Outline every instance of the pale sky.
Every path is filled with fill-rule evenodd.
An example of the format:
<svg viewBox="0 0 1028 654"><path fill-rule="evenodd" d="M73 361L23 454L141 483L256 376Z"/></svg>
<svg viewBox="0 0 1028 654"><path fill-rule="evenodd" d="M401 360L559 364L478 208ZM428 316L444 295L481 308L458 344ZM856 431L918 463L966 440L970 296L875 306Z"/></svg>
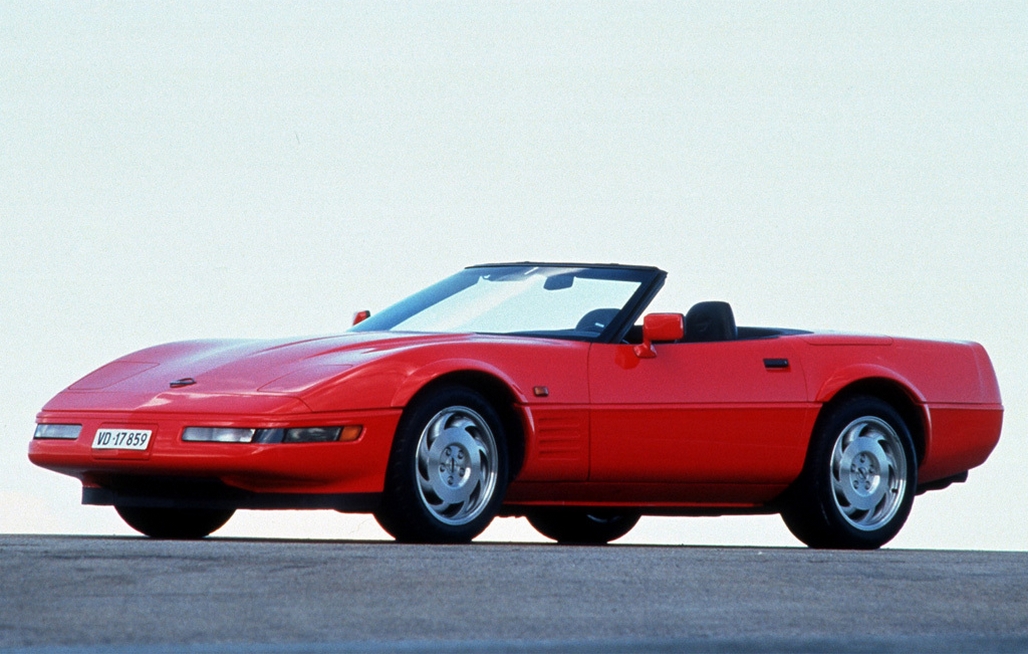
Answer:
<svg viewBox="0 0 1028 654"><path fill-rule="evenodd" d="M979 341L993 357L1007 409L1000 446L966 484L918 497L906 526L889 547L1027 550L1028 384L1028 6L1024 3L341 3L3 2L0 16L0 533L130 534L111 507L81 507L78 481L31 466L26 455L36 413L52 395L110 359L159 342L206 337L274 337L342 332L357 309L376 310L469 264L511 260L612 261L660 266L670 275L653 309L684 311L696 300L731 301L739 323ZM799 545L776 516L755 518L645 519L624 541L644 543ZM382 539L372 517L320 512L239 512L218 535ZM523 520L495 522L483 539L541 540Z"/></svg>

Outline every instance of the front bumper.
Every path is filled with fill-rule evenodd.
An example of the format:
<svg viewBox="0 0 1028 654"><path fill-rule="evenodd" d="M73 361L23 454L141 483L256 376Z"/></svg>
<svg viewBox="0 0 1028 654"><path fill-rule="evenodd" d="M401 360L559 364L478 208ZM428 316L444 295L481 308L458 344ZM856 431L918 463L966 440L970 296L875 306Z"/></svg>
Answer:
<svg viewBox="0 0 1028 654"><path fill-rule="evenodd" d="M303 495L353 495L381 493L384 485L384 476L400 409L377 410L276 416L271 419L255 419L251 416L141 412L126 413L46 411L38 415L38 423L81 424L83 429L76 440L31 440L28 457L36 465L81 479L84 487L84 501L90 504L130 488L135 496L145 495L139 480L176 480L179 486L189 479L211 492L216 487L233 491L219 496L226 501L236 498L240 509L248 502L258 509L259 499L251 496L264 494ZM361 437L351 442L254 444L242 443L183 442L180 437L186 426L213 426L259 428L275 428L354 424L365 427ZM95 450L91 447L94 434L99 428L148 429L154 431L147 450ZM164 481L154 487L169 488Z"/></svg>

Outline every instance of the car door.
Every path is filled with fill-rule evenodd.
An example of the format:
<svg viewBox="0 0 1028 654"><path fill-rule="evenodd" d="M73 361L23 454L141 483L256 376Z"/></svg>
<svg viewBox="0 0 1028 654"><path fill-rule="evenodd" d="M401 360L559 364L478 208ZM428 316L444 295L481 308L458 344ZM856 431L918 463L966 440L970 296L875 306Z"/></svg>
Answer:
<svg viewBox="0 0 1028 654"><path fill-rule="evenodd" d="M589 361L591 439L590 452L590 481L602 482L679 483L789 483L802 467L815 409L807 400L802 366L788 337L714 342L654 344L655 358L639 358L631 345L593 344Z"/></svg>

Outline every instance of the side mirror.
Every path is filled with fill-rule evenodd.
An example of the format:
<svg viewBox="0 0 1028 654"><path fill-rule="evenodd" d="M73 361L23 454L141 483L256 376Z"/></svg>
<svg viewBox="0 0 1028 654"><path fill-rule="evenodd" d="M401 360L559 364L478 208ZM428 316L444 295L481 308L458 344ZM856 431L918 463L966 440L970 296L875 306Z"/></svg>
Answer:
<svg viewBox="0 0 1028 654"><path fill-rule="evenodd" d="M684 320L682 314L672 313L657 313L644 316L643 328L643 343L635 346L634 351L639 358L654 358L656 353L653 347L653 342L672 342L684 338Z"/></svg>
<svg viewBox="0 0 1028 654"><path fill-rule="evenodd" d="M371 312L368 310L362 310L355 313L353 317L352 325L356 325L365 320L371 316Z"/></svg>

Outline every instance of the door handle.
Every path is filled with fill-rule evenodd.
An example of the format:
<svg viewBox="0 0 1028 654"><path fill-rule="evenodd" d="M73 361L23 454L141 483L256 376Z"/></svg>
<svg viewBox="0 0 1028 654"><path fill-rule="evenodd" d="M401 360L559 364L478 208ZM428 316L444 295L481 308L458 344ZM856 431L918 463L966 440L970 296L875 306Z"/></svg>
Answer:
<svg viewBox="0 0 1028 654"><path fill-rule="evenodd" d="M763 361L765 368L769 370L775 370L788 369L790 365L788 358L765 358Z"/></svg>

